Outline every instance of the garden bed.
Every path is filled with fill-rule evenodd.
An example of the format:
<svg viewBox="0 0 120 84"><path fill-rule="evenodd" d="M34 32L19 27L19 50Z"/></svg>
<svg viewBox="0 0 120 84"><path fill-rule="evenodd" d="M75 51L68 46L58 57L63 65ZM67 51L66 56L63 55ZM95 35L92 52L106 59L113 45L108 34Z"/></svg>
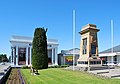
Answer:
<svg viewBox="0 0 120 84"><path fill-rule="evenodd" d="M25 84L23 79L20 73L20 70L17 68L13 68L11 71L11 72L6 82L6 84Z"/></svg>

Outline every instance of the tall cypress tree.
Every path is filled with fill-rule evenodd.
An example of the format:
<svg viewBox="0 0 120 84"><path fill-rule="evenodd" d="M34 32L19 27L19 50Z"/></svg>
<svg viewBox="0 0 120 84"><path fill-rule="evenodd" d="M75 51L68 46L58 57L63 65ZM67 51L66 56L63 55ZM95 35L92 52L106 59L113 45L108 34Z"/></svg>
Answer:
<svg viewBox="0 0 120 84"><path fill-rule="evenodd" d="M43 28L36 28L34 33L33 44L32 48L33 46L32 51L32 64L33 68L37 69L36 70L40 69L44 69L48 68L48 62L47 47L47 39L46 35L47 29L46 30Z"/></svg>

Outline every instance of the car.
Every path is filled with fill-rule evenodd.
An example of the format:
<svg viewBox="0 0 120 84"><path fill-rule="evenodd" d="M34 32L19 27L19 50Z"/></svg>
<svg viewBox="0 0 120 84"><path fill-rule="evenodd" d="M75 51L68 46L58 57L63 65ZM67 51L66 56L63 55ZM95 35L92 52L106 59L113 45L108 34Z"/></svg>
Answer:
<svg viewBox="0 0 120 84"><path fill-rule="evenodd" d="M5 62L1 62L3 63L0 63L0 65L5 65Z"/></svg>

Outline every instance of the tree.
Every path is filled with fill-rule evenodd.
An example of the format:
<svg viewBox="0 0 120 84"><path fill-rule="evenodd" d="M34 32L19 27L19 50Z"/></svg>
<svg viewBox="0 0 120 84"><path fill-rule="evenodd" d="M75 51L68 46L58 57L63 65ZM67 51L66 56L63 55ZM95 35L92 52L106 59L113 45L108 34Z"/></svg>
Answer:
<svg viewBox="0 0 120 84"><path fill-rule="evenodd" d="M0 54L0 62L8 62L8 59L6 54Z"/></svg>
<svg viewBox="0 0 120 84"><path fill-rule="evenodd" d="M0 54L0 62L2 62L2 56Z"/></svg>
<svg viewBox="0 0 120 84"><path fill-rule="evenodd" d="M32 45L33 43L32 50L32 67L36 69L36 70L40 69L44 69L48 68L48 62L47 47L47 39L46 35L47 29L46 30L43 28L36 28L34 34L33 42Z"/></svg>

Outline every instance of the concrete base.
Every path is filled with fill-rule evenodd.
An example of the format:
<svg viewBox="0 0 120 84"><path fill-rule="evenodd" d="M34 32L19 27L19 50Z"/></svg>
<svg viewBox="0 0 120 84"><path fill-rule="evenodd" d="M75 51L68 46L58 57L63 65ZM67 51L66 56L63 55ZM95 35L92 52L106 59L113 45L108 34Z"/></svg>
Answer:
<svg viewBox="0 0 120 84"><path fill-rule="evenodd" d="M109 69L113 69L114 67L102 66L90 66L89 68L91 69L88 71L98 70L102 70Z"/></svg>
<svg viewBox="0 0 120 84"><path fill-rule="evenodd" d="M74 66L74 70L87 71L102 70L109 69L114 69L114 67L102 66L88 66L90 67L82 66ZM65 68L68 69L73 70L73 66L71 66L69 67Z"/></svg>
<svg viewBox="0 0 120 84"><path fill-rule="evenodd" d="M88 71L90 73L97 74L97 75L106 77L111 78L120 78L120 69L107 69L103 70L100 70Z"/></svg>
<svg viewBox="0 0 120 84"><path fill-rule="evenodd" d="M88 67L84 67L74 66L74 70L85 71L89 70L88 69ZM73 66L70 66L65 69L73 70Z"/></svg>

